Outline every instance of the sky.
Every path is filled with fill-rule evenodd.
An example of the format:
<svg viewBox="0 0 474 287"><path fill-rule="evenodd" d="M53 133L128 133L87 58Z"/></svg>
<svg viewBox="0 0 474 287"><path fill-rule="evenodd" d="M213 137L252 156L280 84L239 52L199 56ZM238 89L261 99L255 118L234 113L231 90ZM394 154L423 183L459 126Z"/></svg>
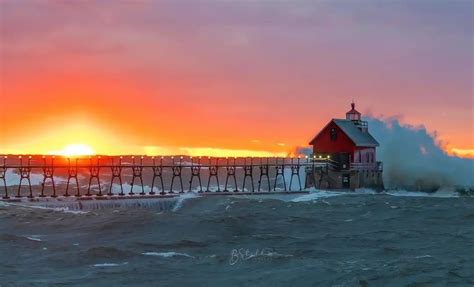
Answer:
<svg viewBox="0 0 474 287"><path fill-rule="evenodd" d="M332 118L343 118L352 100L364 115L376 118L396 118L402 123L426 128L447 152L474 156L473 21L473 1L400 1L340 1L28 1L0 0L0 153L60 153L70 149L90 151L102 154L283 155L307 143Z"/></svg>

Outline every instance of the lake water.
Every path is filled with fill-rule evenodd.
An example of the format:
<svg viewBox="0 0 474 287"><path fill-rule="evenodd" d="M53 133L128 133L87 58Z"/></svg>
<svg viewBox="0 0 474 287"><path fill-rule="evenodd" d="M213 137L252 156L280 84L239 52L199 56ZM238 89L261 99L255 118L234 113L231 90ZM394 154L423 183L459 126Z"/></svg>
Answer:
<svg viewBox="0 0 474 287"><path fill-rule="evenodd" d="M153 204L140 208L128 203L114 207L71 210L64 208L33 208L22 204L0 203L0 286L276 286L472 286L474 281L474 197L457 197L453 194L430 195L422 193L398 192L375 194L370 191L355 193L316 191L309 194L296 195L206 196L190 193L166 206Z"/></svg>

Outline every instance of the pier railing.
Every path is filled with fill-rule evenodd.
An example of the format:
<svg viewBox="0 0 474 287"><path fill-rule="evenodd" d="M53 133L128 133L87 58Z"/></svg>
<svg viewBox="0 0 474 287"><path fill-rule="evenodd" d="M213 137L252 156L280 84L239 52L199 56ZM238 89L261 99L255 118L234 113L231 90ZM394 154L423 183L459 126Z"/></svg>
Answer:
<svg viewBox="0 0 474 287"><path fill-rule="evenodd" d="M383 171L383 167L382 162L375 162L373 163L351 163L350 165L350 169L353 170L372 171L377 171L381 172Z"/></svg>
<svg viewBox="0 0 474 287"><path fill-rule="evenodd" d="M2 198L7 199L13 197L22 198L70 196L81 197L166 195L191 191L206 192L256 192L278 190L293 191L293 182L297 182L297 189L302 190L305 172L313 171L319 168L331 168L335 166L334 162L327 158L242 158L188 157L179 156L175 157L115 156L101 156L74 158L47 156L9 156L0 156L0 193ZM39 182L38 186L31 183L33 178ZM129 190L124 190L129 184Z"/></svg>

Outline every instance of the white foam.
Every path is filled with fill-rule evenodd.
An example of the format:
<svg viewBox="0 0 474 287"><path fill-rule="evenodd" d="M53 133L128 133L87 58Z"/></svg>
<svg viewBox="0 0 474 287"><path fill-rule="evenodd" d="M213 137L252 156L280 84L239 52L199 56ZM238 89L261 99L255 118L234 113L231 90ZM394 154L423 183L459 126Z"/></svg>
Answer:
<svg viewBox="0 0 474 287"><path fill-rule="evenodd" d="M43 241L39 238L41 236L39 235L32 235L30 236L26 236L27 239L33 241L39 242Z"/></svg>
<svg viewBox="0 0 474 287"><path fill-rule="evenodd" d="M175 252L171 251L172 252L146 252L142 253L143 255L148 256L157 256L165 258L178 257L196 258L188 254L184 253Z"/></svg>
<svg viewBox="0 0 474 287"><path fill-rule="evenodd" d="M96 267L113 267L117 266L124 265L128 264L128 262L123 262L125 263L98 263L91 266Z"/></svg>
<svg viewBox="0 0 474 287"><path fill-rule="evenodd" d="M174 212L178 211L182 206L184 202L185 201L189 199L201 197L196 193L194 192L189 192L181 195L177 198L177 201L172 210Z"/></svg>
<svg viewBox="0 0 474 287"><path fill-rule="evenodd" d="M460 194L457 192L453 190L447 189L440 189L432 194L433 197L442 198L447 198L460 197Z"/></svg>
<svg viewBox="0 0 474 287"><path fill-rule="evenodd" d="M301 202L314 201L319 199L343 195L348 194L344 192L328 191L324 191L320 190L320 191L311 192L311 193L299 196L291 200L293 202Z"/></svg>
<svg viewBox="0 0 474 287"><path fill-rule="evenodd" d="M8 205L17 206L27 208L32 208L46 210L50 210L60 212L76 214L86 214L89 212L78 210L71 210L67 207L50 207L37 205L29 204L8 203L7 203L5 204Z"/></svg>
<svg viewBox="0 0 474 287"><path fill-rule="evenodd" d="M378 192L372 189L366 188L360 188L355 190L355 192L347 193L348 194L361 195L359 194L370 195L377 195L381 194L400 197L422 197L445 198L455 198L460 197L459 193L458 193L452 189L447 188L441 189L433 193L429 193L420 191L394 190L387 190L380 192Z"/></svg>
<svg viewBox="0 0 474 287"><path fill-rule="evenodd" d="M31 200L23 198L20 202L4 202L0 201L1 204L7 206L16 206L26 208L31 208L77 214L87 214L89 210L94 210L108 208L112 209L117 208L155 208L159 211L173 210L174 206L176 211L181 206L175 207L180 196L172 197L157 197L151 198L131 197L127 197L127 199L115 198L111 198L106 200L103 198L99 199L93 195L89 200L80 200L75 197L46 198L39 200ZM183 194L181 201L196 196L195 194Z"/></svg>
<svg viewBox="0 0 474 287"><path fill-rule="evenodd" d="M456 198L461 196L457 193L457 192L449 190L440 190L436 192L432 193L429 193L417 191L395 190L389 190L382 193L393 196L408 197L423 197L444 198Z"/></svg>
<svg viewBox="0 0 474 287"><path fill-rule="evenodd" d="M430 196L426 193L421 192L405 191L397 190L395 191L385 191L384 193L388 195L394 196L413 197L423 197Z"/></svg>
<svg viewBox="0 0 474 287"><path fill-rule="evenodd" d="M427 258L431 258L434 257L428 254L426 255L417 256L414 258L418 259Z"/></svg>
<svg viewBox="0 0 474 287"><path fill-rule="evenodd" d="M369 118L369 124L371 128L371 134L380 142L380 147L377 152L377 158L383 162L384 166L384 171L383 176L385 185L389 187L406 186L416 186L418 182L428 186L448 186L454 184L462 186L474 186L474 179L473 174L474 164L474 160L466 158L461 158L449 155L442 149L438 143L438 139L434 136L423 126L412 126L401 123L396 117L382 118Z"/></svg>
<svg viewBox="0 0 474 287"><path fill-rule="evenodd" d="M378 194L378 192L372 189L368 188L358 188L356 189L355 190L355 194L364 194L371 195Z"/></svg>

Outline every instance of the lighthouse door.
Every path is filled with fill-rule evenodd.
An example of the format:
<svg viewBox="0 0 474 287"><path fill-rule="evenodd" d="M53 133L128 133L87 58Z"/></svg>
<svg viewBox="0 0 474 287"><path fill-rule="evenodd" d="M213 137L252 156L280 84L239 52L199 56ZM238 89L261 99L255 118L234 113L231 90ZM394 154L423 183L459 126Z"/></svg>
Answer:
<svg viewBox="0 0 474 287"><path fill-rule="evenodd" d="M351 188L350 187L350 175L348 174L343 174L342 179L342 188L347 189Z"/></svg>
<svg viewBox="0 0 474 287"><path fill-rule="evenodd" d="M349 153L340 153L339 161L340 165L340 168L344 170L348 170L350 167L350 157Z"/></svg>

